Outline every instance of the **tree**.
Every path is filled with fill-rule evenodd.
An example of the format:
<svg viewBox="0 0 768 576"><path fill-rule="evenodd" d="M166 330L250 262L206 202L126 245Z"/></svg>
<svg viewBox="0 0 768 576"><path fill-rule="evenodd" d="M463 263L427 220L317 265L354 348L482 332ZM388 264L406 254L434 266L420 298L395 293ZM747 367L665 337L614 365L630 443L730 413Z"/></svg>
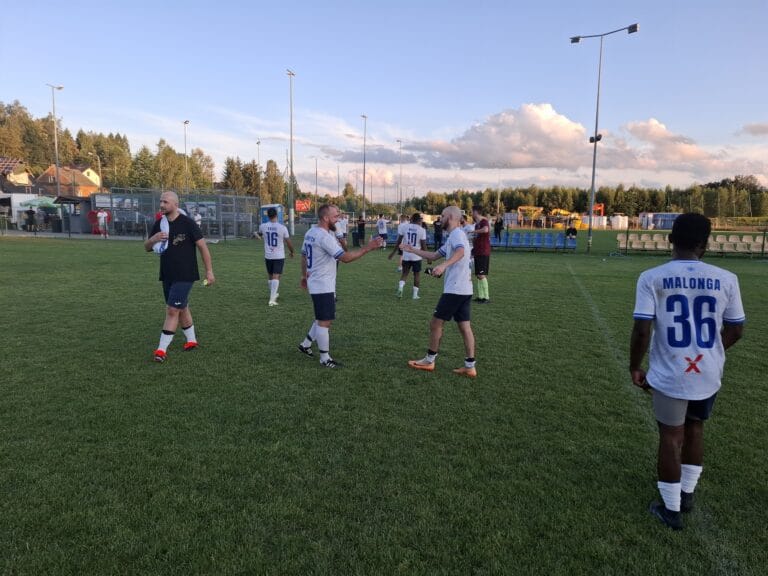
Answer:
<svg viewBox="0 0 768 576"><path fill-rule="evenodd" d="M264 196L270 199L269 203L284 204L286 196L285 189L286 184L282 174L278 168L277 163L273 160L267 160L266 173L263 184Z"/></svg>
<svg viewBox="0 0 768 576"><path fill-rule="evenodd" d="M260 168L256 162L253 160L244 165L242 169L243 179L244 177L244 187L246 195L261 197L262 175Z"/></svg>
<svg viewBox="0 0 768 576"><path fill-rule="evenodd" d="M143 146L137 153L133 159L130 172L129 181L130 186L141 188L152 188L156 186L159 180L156 170L156 165L154 156L148 147Z"/></svg>
<svg viewBox="0 0 768 576"><path fill-rule="evenodd" d="M242 171L242 163L239 157L237 158L227 157L225 161L223 181L225 187L232 189L237 193L242 193L244 190L245 182Z"/></svg>

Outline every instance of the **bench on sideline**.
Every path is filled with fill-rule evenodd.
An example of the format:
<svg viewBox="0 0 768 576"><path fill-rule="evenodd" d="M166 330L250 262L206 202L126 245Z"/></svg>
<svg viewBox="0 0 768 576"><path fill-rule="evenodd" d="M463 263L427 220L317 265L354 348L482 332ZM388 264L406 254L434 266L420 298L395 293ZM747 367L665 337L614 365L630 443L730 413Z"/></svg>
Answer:
<svg viewBox="0 0 768 576"><path fill-rule="evenodd" d="M764 244L763 235L756 235L718 234L710 236L707 252L723 255L729 254L736 254L752 256L765 256L767 246ZM644 252L671 253L671 246L668 241L667 234L633 233L628 234L620 233L616 236L618 251L623 252Z"/></svg>
<svg viewBox="0 0 768 576"><path fill-rule="evenodd" d="M500 241L491 233L491 248L502 249L544 251L575 251L577 246L576 238L566 239L564 232L555 233L539 232L512 232L504 231ZM397 234L389 231L386 243L391 247L397 239ZM434 247L434 237L430 231L427 238L427 244L430 248Z"/></svg>

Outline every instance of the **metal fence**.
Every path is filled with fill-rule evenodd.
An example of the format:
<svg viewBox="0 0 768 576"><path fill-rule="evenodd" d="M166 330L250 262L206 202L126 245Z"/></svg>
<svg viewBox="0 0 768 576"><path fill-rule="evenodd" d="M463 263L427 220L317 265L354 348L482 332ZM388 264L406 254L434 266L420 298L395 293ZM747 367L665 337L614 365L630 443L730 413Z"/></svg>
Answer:
<svg viewBox="0 0 768 576"><path fill-rule="evenodd" d="M255 197L224 194L202 194L193 192L185 194L179 193L179 206L192 218L197 212L201 217L201 227L204 235L208 237L251 237L258 228L260 222L259 211L260 204L259 199ZM109 194L93 194L90 198L92 211L104 208L111 213L110 231L116 235L139 235L145 238L158 216L161 190L112 188Z"/></svg>

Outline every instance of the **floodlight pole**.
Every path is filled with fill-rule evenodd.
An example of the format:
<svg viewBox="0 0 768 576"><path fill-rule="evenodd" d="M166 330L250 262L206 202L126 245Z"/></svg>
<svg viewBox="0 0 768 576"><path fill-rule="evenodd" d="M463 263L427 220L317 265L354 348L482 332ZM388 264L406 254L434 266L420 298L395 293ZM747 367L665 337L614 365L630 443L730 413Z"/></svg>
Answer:
<svg viewBox="0 0 768 576"><path fill-rule="evenodd" d="M60 168L58 148L58 138L57 133L58 131L55 104L55 91L64 89L63 85L59 85L45 84L51 88L52 100L52 110L54 129L55 166L56 176L56 185L57 197L61 196L60 183Z"/></svg>
<svg viewBox="0 0 768 576"><path fill-rule="evenodd" d="M293 166L294 152L293 129L293 80L296 74L291 70L287 68L286 72L289 78L290 110L290 148L289 171L289 222L291 235L295 235L294 210L294 177Z"/></svg>
<svg viewBox="0 0 768 576"><path fill-rule="evenodd" d="M363 119L364 129L363 152L363 173L362 177L363 185L362 195L363 201L363 217L365 220L366 216L365 204L366 198L366 151L367 129L367 117L365 114L361 114L361 118Z"/></svg>
<svg viewBox="0 0 768 576"><path fill-rule="evenodd" d="M101 192L103 187L103 183L102 168L100 159L99 155L93 152L88 152L89 157L90 156L94 156L97 160L99 172L100 183L99 192Z"/></svg>
<svg viewBox="0 0 768 576"><path fill-rule="evenodd" d="M397 142L399 145L399 159L400 169L398 189L398 214L402 214L403 210L402 201L402 140L398 138Z"/></svg>
<svg viewBox="0 0 768 576"><path fill-rule="evenodd" d="M184 191L186 196L188 193L188 166L187 143L187 127L191 121L188 120L183 120L184 134L184 148L185 170L185 187Z"/></svg>
<svg viewBox="0 0 768 576"><path fill-rule="evenodd" d="M600 38L597 92L594 133L589 140L593 147L592 169L590 195L587 251L588 255L591 251L593 239L593 226L595 195L597 144L602 138L602 135L598 133L598 128L600 97L601 77L603 46L603 39L607 36L626 30L628 34L632 34L638 31L639 25L637 23L608 32L599 34L570 37L570 43L575 44L580 43L581 40L587 38Z"/></svg>

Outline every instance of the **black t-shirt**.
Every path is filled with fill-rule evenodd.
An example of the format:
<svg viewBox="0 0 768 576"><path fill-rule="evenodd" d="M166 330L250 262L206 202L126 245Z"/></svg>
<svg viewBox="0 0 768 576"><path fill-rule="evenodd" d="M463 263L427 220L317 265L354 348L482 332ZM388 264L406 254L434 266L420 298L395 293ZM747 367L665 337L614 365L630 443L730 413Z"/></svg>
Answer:
<svg viewBox="0 0 768 576"><path fill-rule="evenodd" d="M443 233L442 227L442 223L440 222L435 221L433 224L434 230L434 235L437 237L442 237L442 231Z"/></svg>
<svg viewBox="0 0 768 576"><path fill-rule="evenodd" d="M169 222L169 233L167 250L160 255L160 273L159 280L167 282L185 281L187 282L200 280L197 262L196 249L196 242L204 237L202 232L192 219L180 213L175 220ZM160 232L160 220L155 220L150 236Z"/></svg>

